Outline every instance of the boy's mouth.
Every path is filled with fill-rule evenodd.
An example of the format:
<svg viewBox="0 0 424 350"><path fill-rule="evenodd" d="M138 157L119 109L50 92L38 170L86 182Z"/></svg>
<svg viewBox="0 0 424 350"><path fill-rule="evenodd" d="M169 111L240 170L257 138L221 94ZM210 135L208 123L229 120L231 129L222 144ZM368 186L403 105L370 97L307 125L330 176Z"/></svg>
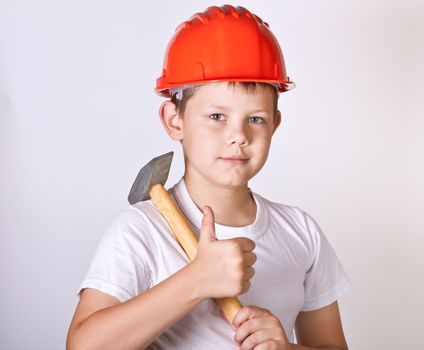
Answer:
<svg viewBox="0 0 424 350"><path fill-rule="evenodd" d="M219 158L226 162L232 164L242 164L246 163L249 159L243 156L239 156L235 155L236 156L222 157Z"/></svg>

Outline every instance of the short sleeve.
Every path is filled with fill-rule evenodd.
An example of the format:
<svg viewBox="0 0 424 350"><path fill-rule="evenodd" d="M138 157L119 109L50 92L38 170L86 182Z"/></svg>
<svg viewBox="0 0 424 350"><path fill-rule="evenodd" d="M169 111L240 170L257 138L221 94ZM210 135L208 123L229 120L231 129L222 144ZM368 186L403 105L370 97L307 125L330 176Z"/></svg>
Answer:
<svg viewBox="0 0 424 350"><path fill-rule="evenodd" d="M314 219L305 213L306 222L309 232L311 238L313 259L312 263L306 274L304 283L305 293L305 299L302 311L309 311L321 308L332 303L348 292L352 286L341 264L329 242Z"/></svg>
<svg viewBox="0 0 424 350"><path fill-rule="evenodd" d="M144 228L143 220L137 218L135 212L130 209L119 214L103 235L97 247L96 252L85 277L79 288L78 294L85 288L93 288L113 296L122 302L130 299L142 293L149 288L151 281L151 276L146 257L148 253L143 238L142 232Z"/></svg>

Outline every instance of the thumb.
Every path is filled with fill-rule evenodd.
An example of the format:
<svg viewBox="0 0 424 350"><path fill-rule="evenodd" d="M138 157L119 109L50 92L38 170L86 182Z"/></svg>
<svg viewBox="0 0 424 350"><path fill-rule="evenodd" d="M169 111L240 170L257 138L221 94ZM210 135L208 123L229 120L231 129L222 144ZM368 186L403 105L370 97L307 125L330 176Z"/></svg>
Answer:
<svg viewBox="0 0 424 350"><path fill-rule="evenodd" d="M214 216L214 212L213 214L212 208L206 205L203 209L203 213L204 215L202 221L200 233L199 244L203 242L207 242L216 241L217 239L216 234L215 236Z"/></svg>

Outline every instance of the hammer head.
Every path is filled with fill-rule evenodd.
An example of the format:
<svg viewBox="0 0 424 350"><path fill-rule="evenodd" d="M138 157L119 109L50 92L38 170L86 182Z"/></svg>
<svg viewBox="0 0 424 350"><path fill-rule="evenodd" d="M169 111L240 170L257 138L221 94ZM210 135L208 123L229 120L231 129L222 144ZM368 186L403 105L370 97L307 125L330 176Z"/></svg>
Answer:
<svg viewBox="0 0 424 350"><path fill-rule="evenodd" d="M170 152L154 158L140 170L133 184L128 197L129 204L134 204L138 202L150 199L150 191L153 186L159 183L163 185L166 183L169 173L171 162L172 162L173 152Z"/></svg>

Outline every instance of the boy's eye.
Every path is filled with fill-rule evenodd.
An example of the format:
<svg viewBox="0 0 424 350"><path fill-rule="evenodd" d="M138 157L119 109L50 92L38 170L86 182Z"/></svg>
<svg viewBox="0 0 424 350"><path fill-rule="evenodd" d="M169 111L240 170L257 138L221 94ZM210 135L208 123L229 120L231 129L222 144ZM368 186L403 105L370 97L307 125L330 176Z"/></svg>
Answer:
<svg viewBox="0 0 424 350"><path fill-rule="evenodd" d="M264 123L264 119L260 117L254 116L255 117L250 117L249 119L252 123L257 124L259 124Z"/></svg>
<svg viewBox="0 0 424 350"><path fill-rule="evenodd" d="M224 115L219 113L213 113L215 114L211 114L210 117L211 119L219 121L220 120L224 120Z"/></svg>

